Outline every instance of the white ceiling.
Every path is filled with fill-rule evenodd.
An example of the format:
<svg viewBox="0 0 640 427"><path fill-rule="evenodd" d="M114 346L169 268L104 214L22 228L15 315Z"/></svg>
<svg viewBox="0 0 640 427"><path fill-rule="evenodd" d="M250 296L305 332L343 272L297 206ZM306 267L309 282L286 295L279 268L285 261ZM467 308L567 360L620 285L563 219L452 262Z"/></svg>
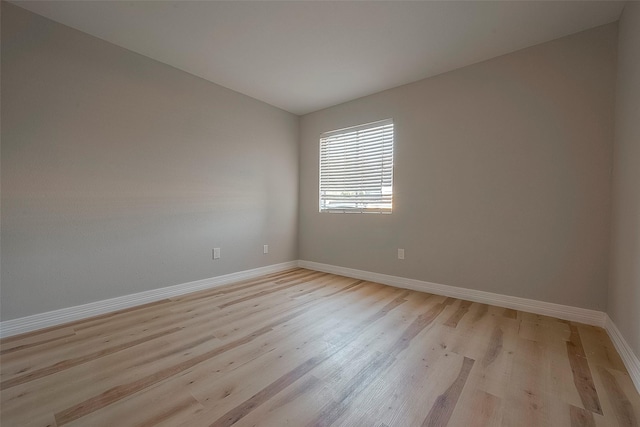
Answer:
<svg viewBox="0 0 640 427"><path fill-rule="evenodd" d="M383 90L418 80L596 26L617 21L625 3L613 1L468 1L431 1L409 2L340 1L332 2L307 1L289 2L261 1L254 2L138 1L13 1L19 6L95 36L296 114L304 114Z"/></svg>

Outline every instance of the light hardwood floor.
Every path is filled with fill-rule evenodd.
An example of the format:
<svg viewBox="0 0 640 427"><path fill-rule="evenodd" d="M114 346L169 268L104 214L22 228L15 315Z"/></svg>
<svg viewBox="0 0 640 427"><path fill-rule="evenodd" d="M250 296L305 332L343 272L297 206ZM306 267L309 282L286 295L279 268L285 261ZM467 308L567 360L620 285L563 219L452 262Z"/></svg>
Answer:
<svg viewBox="0 0 640 427"><path fill-rule="evenodd" d="M324 273L296 269L223 287L162 301L111 314L5 339L0 344L1 426L332 426L637 426L640 419L640 398L609 338L601 328L451 298L405 290Z"/></svg>

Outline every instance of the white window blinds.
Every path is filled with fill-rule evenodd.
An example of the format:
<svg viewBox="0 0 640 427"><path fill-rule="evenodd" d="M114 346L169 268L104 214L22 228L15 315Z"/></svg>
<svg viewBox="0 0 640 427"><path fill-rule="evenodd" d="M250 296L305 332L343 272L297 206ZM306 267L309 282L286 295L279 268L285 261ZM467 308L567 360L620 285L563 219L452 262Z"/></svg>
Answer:
<svg viewBox="0 0 640 427"><path fill-rule="evenodd" d="M392 213L393 158L394 128L392 119L325 133L320 136L320 212L357 212Z"/></svg>

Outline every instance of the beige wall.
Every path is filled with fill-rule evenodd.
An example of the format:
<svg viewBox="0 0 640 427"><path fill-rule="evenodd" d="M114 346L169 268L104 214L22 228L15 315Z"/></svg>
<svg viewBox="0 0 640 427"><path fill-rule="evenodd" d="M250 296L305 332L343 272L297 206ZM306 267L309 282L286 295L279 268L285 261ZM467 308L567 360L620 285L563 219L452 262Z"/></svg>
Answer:
<svg viewBox="0 0 640 427"><path fill-rule="evenodd" d="M606 307L607 288L613 115L617 25L611 24L303 116L301 120L299 259L569 305L601 310ZM321 132L393 117L396 131L394 189L394 214L318 214L318 138ZM397 260L396 248L406 249L406 260Z"/></svg>
<svg viewBox="0 0 640 427"><path fill-rule="evenodd" d="M611 258L611 273L609 286L608 313L638 357L640 357L640 2L627 2L619 26L618 67L616 102L616 114L613 175L613 204Z"/></svg>
<svg viewBox="0 0 640 427"><path fill-rule="evenodd" d="M616 24L605 26L304 116L300 119L270 106L2 2L2 91L1 108L2 320L9 319L299 258L445 284L601 310L607 307L614 90L616 61ZM638 119L638 5L627 5L622 19L618 79L612 256L608 311L636 352L640 354L640 278L638 230ZM318 214L318 137L321 132L390 117L396 122L395 198L393 215ZM222 260L211 261L211 248L222 247ZM406 260L396 260L396 248L406 249ZM262 255L262 244L270 244L270 254Z"/></svg>
<svg viewBox="0 0 640 427"><path fill-rule="evenodd" d="M292 260L297 258L298 117L286 112L2 2L2 152L2 213L2 321L80 304ZM211 260L212 247L222 247L222 259ZM270 244L270 254L262 255L262 244Z"/></svg>

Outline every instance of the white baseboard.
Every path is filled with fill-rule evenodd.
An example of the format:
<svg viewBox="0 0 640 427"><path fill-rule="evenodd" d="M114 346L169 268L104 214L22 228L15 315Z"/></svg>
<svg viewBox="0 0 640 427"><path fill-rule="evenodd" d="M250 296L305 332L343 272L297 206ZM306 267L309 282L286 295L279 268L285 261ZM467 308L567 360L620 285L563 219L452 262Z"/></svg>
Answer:
<svg viewBox="0 0 640 427"><path fill-rule="evenodd" d="M248 270L171 286L123 296L29 316L0 322L0 337L6 337L62 324L139 305L145 304L163 299L223 285L297 267L297 260Z"/></svg>
<svg viewBox="0 0 640 427"><path fill-rule="evenodd" d="M534 313L597 326L604 327L606 314L604 312L523 298L451 286L371 272L308 261L300 260L297 265L304 268L341 275L388 285L451 297Z"/></svg>
<svg viewBox="0 0 640 427"><path fill-rule="evenodd" d="M611 318L607 314L606 319L605 329L613 342L616 349L620 355L638 392L640 393L640 360L637 355L635 355L633 351Z"/></svg>

